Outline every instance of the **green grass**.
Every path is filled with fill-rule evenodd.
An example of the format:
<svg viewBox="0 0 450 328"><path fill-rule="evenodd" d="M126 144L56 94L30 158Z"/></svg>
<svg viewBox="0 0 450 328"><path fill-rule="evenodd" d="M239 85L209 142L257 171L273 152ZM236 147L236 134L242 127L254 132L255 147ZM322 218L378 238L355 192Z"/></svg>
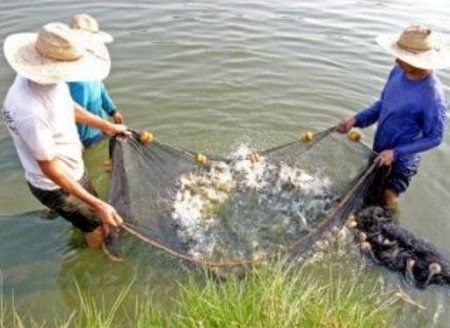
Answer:
<svg viewBox="0 0 450 328"><path fill-rule="evenodd" d="M375 282L369 288L361 276L346 277L331 271L327 275L318 276L307 267L300 268L280 262L267 267L254 268L243 279L233 275L220 283L211 278L202 279L192 277L189 282L180 287L181 291L175 298L171 310L158 308L157 301L150 299L137 299L133 309L123 307L125 297L130 297L131 284L121 290L114 300L99 301L78 288L79 306L68 318L57 319L53 325L35 323L27 317L29 323L25 326L13 307L6 313L3 301L0 305L0 327L74 327L95 328L130 327L144 328L151 327L269 327L273 328L296 327L391 327L395 326L392 320L394 298L381 293ZM6 324L8 320L15 325Z"/></svg>
<svg viewBox="0 0 450 328"><path fill-rule="evenodd" d="M294 266L287 266L280 263L271 268L260 268L242 280L238 279L231 279L222 284L218 284L209 279L204 287L192 280L185 288L179 300L175 318L171 321L172 327L295 327L393 327L390 318L389 306L393 303L395 299L385 296L381 296L375 284L367 291L367 283L362 283L361 277L353 277L349 279L332 273L327 277L317 277L306 269L297 270Z"/></svg>

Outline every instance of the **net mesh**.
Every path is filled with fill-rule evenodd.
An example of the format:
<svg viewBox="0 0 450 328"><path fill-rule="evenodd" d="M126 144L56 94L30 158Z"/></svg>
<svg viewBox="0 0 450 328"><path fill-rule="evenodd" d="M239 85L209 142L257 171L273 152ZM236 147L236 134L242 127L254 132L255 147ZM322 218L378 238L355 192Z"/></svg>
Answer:
<svg viewBox="0 0 450 328"><path fill-rule="evenodd" d="M110 146L112 169L109 196L109 201L115 206L129 228L174 254L182 254L184 258L218 264L233 260L245 262L267 257L283 252L302 254L310 249L313 244L334 227L342 225L349 213L360 209L376 170L367 163L371 151L363 144L353 142L329 129L315 135L311 142L295 141L259 152L247 145L242 145L232 153L225 156L203 155L183 150L155 141L148 144L141 143L138 133L127 139L120 138L112 139Z"/></svg>

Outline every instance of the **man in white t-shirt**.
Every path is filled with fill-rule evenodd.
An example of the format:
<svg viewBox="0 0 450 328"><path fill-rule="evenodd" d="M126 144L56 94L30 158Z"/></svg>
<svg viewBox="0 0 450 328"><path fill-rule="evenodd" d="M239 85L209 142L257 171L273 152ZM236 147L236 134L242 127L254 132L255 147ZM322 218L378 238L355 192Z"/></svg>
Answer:
<svg viewBox="0 0 450 328"><path fill-rule="evenodd" d="M60 23L49 23L41 28L39 33L21 33L8 36L4 43L4 53L8 62L17 73L16 79L10 88L4 102L3 117L11 136L25 172L25 177L33 194L45 205L54 210L84 232L89 246L100 247L111 227L119 227L123 220L112 206L98 198L87 177L82 157L82 146L77 133L76 123L86 124L101 130L107 135L128 134L126 126L119 124L113 124L89 113L72 101L66 82L84 80L100 80L106 77L110 70L110 60L108 51L104 44Z"/></svg>

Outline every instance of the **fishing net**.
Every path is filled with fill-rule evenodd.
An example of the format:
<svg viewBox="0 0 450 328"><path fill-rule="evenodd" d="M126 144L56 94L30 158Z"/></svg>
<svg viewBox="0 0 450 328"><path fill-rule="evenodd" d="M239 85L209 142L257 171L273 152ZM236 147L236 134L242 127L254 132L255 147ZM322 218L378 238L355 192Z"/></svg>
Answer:
<svg viewBox="0 0 450 328"><path fill-rule="evenodd" d="M222 156L200 154L176 148L136 133L130 138L116 138L111 140L110 153L112 164L109 199L124 219L124 229L161 250L184 259L213 266L241 264L268 258L283 252L293 255L300 255L310 250L312 245L335 227L340 228L350 213L360 209L376 170L368 162L370 150L360 142L355 142L328 129L315 135L305 134L298 140L262 151L257 150L248 145L242 145L229 154Z"/></svg>
<svg viewBox="0 0 450 328"><path fill-rule="evenodd" d="M392 214L389 210L378 206L368 206L359 211L356 216L356 236L360 243L359 246L362 252L366 254L374 263L387 267L388 269L402 273L407 282L418 287L423 288L431 284L437 284L439 285L450 284L450 263L447 252L442 251L427 241L402 227L393 221Z"/></svg>

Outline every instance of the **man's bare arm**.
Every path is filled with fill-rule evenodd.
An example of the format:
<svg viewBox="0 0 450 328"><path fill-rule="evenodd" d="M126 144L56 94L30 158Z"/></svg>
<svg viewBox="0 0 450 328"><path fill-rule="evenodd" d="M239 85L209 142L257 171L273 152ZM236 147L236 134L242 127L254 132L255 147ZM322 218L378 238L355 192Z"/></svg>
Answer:
<svg viewBox="0 0 450 328"><path fill-rule="evenodd" d="M129 133L126 126L122 124L114 124L97 116L90 113L79 105L74 102L75 110L75 120L77 123L87 125L98 129L102 131L109 136L113 136L117 134L124 134L129 135Z"/></svg>
<svg viewBox="0 0 450 328"><path fill-rule="evenodd" d="M52 160L38 161L39 166L44 174L57 185L70 194L73 195L85 203L94 210L101 222L113 226L117 226L122 223L122 219L112 206L91 194L87 191L77 182L67 175L58 163L57 158Z"/></svg>

